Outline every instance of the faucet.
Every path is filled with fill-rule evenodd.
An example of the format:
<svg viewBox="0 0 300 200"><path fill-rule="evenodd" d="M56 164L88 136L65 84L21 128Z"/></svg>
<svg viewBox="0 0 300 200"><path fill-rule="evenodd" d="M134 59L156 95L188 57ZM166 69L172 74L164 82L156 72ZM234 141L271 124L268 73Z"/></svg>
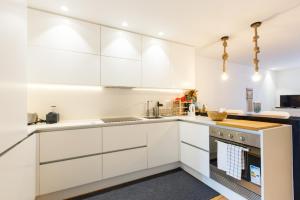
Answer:
<svg viewBox="0 0 300 200"><path fill-rule="evenodd" d="M148 100L147 102L147 106L146 115L148 117L150 117L150 102L153 102Z"/></svg>
<svg viewBox="0 0 300 200"><path fill-rule="evenodd" d="M159 107L163 106L163 104L161 104L158 100L154 109L153 107L153 111L155 112L153 112L155 117L159 117L160 116Z"/></svg>

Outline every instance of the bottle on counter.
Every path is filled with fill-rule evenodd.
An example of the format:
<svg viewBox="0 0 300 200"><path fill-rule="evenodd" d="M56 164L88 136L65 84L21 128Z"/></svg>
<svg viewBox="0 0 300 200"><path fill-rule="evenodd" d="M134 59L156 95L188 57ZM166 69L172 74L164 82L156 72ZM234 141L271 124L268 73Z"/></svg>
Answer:
<svg viewBox="0 0 300 200"><path fill-rule="evenodd" d="M59 119L59 113L56 112L56 106L51 106L51 112L49 112L46 116L46 122L47 124L51 124L58 123Z"/></svg>

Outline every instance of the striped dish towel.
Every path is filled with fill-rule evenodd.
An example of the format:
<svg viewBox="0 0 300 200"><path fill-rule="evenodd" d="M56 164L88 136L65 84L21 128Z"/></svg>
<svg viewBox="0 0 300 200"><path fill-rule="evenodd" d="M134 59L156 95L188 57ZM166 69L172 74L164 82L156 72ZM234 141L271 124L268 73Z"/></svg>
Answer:
<svg viewBox="0 0 300 200"><path fill-rule="evenodd" d="M243 148L235 145L229 144L227 144L227 169L226 174L235 178L239 180L241 180L241 174L243 169L245 169L245 160Z"/></svg>

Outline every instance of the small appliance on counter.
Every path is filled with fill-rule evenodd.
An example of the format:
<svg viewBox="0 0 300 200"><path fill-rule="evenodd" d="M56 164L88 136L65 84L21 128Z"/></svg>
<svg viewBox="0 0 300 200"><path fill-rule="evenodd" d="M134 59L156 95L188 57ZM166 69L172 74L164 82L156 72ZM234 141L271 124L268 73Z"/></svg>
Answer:
<svg viewBox="0 0 300 200"><path fill-rule="evenodd" d="M56 112L55 109L56 111L56 106L51 106L51 112L49 112L46 116L46 122L47 124L51 124L58 123L59 119L59 113Z"/></svg>
<svg viewBox="0 0 300 200"><path fill-rule="evenodd" d="M193 117L195 116L196 109L194 104L192 103L189 105L188 116Z"/></svg>
<svg viewBox="0 0 300 200"><path fill-rule="evenodd" d="M38 114L36 113L27 113L27 124L29 125L36 124L38 121Z"/></svg>

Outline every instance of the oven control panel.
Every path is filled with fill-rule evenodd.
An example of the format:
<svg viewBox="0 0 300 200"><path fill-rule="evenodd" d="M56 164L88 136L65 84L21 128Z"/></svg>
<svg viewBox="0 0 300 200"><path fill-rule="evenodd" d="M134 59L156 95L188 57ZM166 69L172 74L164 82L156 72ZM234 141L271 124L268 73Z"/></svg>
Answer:
<svg viewBox="0 0 300 200"><path fill-rule="evenodd" d="M234 130L223 128L211 126L210 129L210 136L211 136L225 140L231 141L237 143L243 144L255 147L260 148L260 135L253 134L249 133L242 132Z"/></svg>

